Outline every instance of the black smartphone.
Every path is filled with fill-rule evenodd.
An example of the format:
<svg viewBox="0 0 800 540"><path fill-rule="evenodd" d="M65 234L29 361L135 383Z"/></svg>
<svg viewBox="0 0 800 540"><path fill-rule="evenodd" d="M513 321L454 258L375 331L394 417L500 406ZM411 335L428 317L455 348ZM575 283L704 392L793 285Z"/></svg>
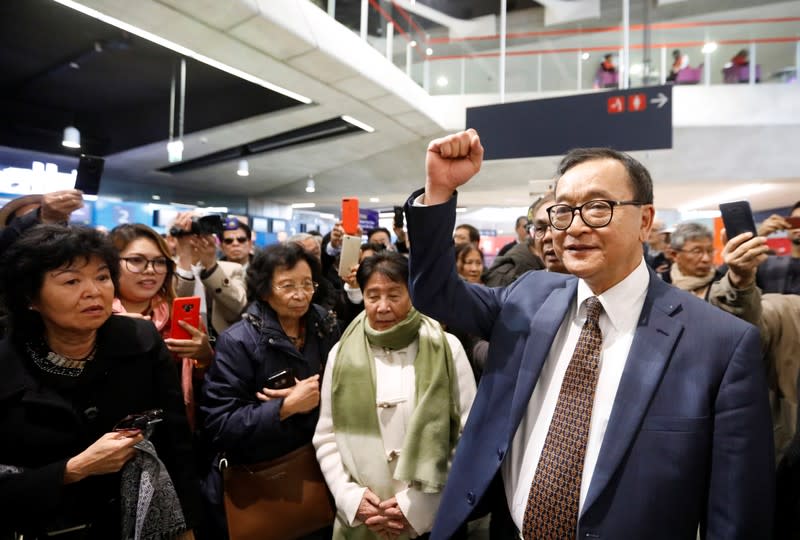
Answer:
<svg viewBox="0 0 800 540"><path fill-rule="evenodd" d="M393 206L394 214L394 226L397 228L403 228L404 224L404 217L403 208L399 206Z"/></svg>
<svg viewBox="0 0 800 540"><path fill-rule="evenodd" d="M140 413L128 415L115 425L113 429L115 431L121 431L137 429L144 431L159 422L163 420L163 409L153 409Z"/></svg>
<svg viewBox="0 0 800 540"><path fill-rule="evenodd" d="M292 369L288 368L274 373L269 376L264 386L270 389L277 390L289 388L295 385L295 381Z"/></svg>
<svg viewBox="0 0 800 540"><path fill-rule="evenodd" d="M74 188L82 191L84 195L97 195L99 191L101 178L104 167L104 158L83 154L80 157L77 172L76 180Z"/></svg>
<svg viewBox="0 0 800 540"><path fill-rule="evenodd" d="M755 236L757 232L751 208L748 201L736 201L728 203L721 203L719 207L724 225L726 230L727 238L731 239L746 232L750 232Z"/></svg>

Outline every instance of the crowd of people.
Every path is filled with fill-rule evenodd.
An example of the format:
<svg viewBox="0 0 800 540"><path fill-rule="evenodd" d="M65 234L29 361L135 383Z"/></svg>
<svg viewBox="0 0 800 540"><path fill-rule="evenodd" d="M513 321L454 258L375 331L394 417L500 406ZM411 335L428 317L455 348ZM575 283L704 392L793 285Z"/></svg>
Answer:
<svg viewBox="0 0 800 540"><path fill-rule="evenodd" d="M225 539L227 534L225 467L273 462L306 448L314 454L337 511L334 523L294 538L468 538L472 520L488 514L490 538L697 538L788 538L800 535L800 437L797 424L800 322L800 230L779 214L764 220L758 232L723 238L722 267L715 267L714 234L701 223L681 223L669 229L656 220L650 172L630 156L608 149L573 149L558 165L554 190L540 196L514 224L518 237L486 268L477 227L455 223L456 190L480 171L483 151L477 132L470 130L432 141L426 155L426 187L413 193L404 206L409 231L368 230L356 265L339 269L344 232L340 223L325 235L302 233L257 250L248 224L230 216L217 234L196 231L196 216L181 212L166 236L143 224L123 224L106 233L66 223L83 202L80 191L69 190L13 201L0 211L3 334L0 357L0 538L47 539L172 538ZM174 320L176 298L198 297L199 323ZM785 230L793 245L789 257L771 255L766 236ZM800 202L790 212L800 218Z"/></svg>

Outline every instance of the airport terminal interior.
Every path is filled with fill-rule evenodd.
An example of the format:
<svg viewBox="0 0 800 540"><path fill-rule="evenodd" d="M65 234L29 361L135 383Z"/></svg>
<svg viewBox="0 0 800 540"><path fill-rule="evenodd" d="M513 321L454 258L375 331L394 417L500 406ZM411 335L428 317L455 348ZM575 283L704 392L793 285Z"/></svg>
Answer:
<svg viewBox="0 0 800 540"><path fill-rule="evenodd" d="M9 0L2 6L3 126L0 136L0 192L3 198L69 184L71 174L81 152L106 159L99 197L80 216L85 222L110 228L131 216L162 231L177 209L220 209L252 219L262 246L280 232L329 231L339 215L341 197L358 197L361 208L377 211L381 226L391 225L391 210L424 182L424 150L430 139L465 128L467 108L664 84L672 66L674 49L686 56L693 75L671 88L672 147L634 152L653 173L659 215L670 226L689 218L709 219L721 200L749 199L756 214L786 207L797 198L798 165L794 149L799 121L797 84L799 3L763 1L651 1L535 2L526 0L397 2L342 0L323 2L264 0L144 0L133 7L122 1ZM488 161L477 181L460 192L458 221L475 225L486 238L505 237L484 247L489 254L514 235L514 221L536 197L550 187L558 155ZM540 132L581 130L598 120L574 116L553 125L528 126ZM741 49L753 59L731 79L724 70ZM602 81L597 72L606 54L619 71ZM78 129L80 148L61 146L66 128ZM629 4L628 61L624 61L623 4Z"/></svg>
<svg viewBox="0 0 800 540"><path fill-rule="evenodd" d="M404 453L442 451L415 422L404 424L387 411L418 418L407 393L421 390L402 353L372 335L396 330L422 311L415 341L402 343L417 355L438 354L423 337L435 322L417 302L414 244L408 223L436 213L410 194L433 183L426 166L435 138L478 133L485 152L480 172L458 188L454 208L455 270L463 282L507 287L528 269L573 273L568 254L548 247L579 221L597 233L648 202L597 196L589 205L553 196L559 163L575 147L609 148L630 154L652 176L652 233L640 239L649 273L759 327L763 356L776 362L767 379L775 442L762 463L781 464L794 439L795 481L800 477L797 409L800 327L800 80L800 0L0 0L0 219L4 279L0 330L22 349L90 427L112 413L124 419L94 444L108 444L119 433L145 438L136 459L119 461L170 475L146 499L160 506L157 518L126 498L110 518L71 509L42 474L22 488L15 483L29 465L10 440L55 440L65 487L102 473L70 458L88 445L38 431L16 431L29 413L16 411L16 375L1 368L0 408L0 513L0 539L96 539L122 526L126 538L386 538L563 538L533 531L527 487L521 501L508 479L512 441L490 450L504 479L510 514L504 526L497 511L470 522L446 490L441 500L449 515L436 515L440 491L399 494L394 498L348 491L347 472L382 435L390 470L420 469L402 461ZM103 342L92 329L89 349L57 345L59 323L74 331L65 299L51 312L45 294L56 269L72 268L77 257L106 277L114 313L153 321L165 344L152 332L175 367L177 412L150 399L149 381L139 394L109 381L131 410L88 400L78 384L85 360L106 361ZM272 459L299 448L313 451L339 517L331 533L308 516L310 530L261 533L238 530L248 506L229 493L236 467ZM512 320L501 315L490 342L472 327L463 333L445 323L450 416L432 415L423 422L467 423L470 408L491 398L495 374L507 381L496 335L517 340ZM566 527L582 538L620 538L619 499L609 499L603 516L585 483L579 499L594 504ZM342 408L369 405L370 395L342 399L343 372L377 391L378 419L342 421ZM121 271L101 265L105 249L62 255L88 238L90 228L111 239ZM643 523L631 538L701 538L713 524L711 509L703 519L666 536L651 534ZM586 461L589 474L602 470L606 446L592 416ZM744 282L768 299L750 319L741 305L725 305ZM49 494L41 504L66 518L46 525L27 514L33 488ZM61 253L58 266L25 254L26 236ZM722 232L742 223L754 240L743 256ZM741 535L721 527L708 537L771 538L753 532L773 525L755 519ZM366 377L342 358L371 352L378 358ZM477 293L482 307L513 300L513 294ZM116 355L144 346L141 329L135 340L119 337ZM67 233L31 225L61 221L86 226ZM20 286L39 288L16 293L11 281L39 271L42 279ZM65 491L108 504L100 480L95 491ZM185 471L175 465L189 447L198 465ZM450 295L455 318L463 295L432 279ZM199 482L203 502L188 503L191 481ZM382 309L402 319L373 328ZM430 225L415 237L423 246L440 228ZM620 472L605 479L626 489L631 478ZM696 375L700 394L722 387ZM464 480L462 497L472 509L477 496ZM468 445L485 433L466 423ZM310 355L319 357L295 370L283 367ZM748 355L759 342L741 330ZM537 384L530 403L549 403ZM100 316L94 303L74 317ZM322 277L298 272L321 263ZM282 359L258 365L263 350ZM388 475L384 491L398 486L398 475ZM741 337L732 329L720 351ZM800 496L795 487L793 511L800 517ZM168 525L170 502L181 518ZM791 535L774 538L800 538L799 517ZM734 289L726 295L714 287L720 282ZM3 364L13 350L0 344ZM663 429L687 432L679 421ZM162 442L167 428L182 433ZM236 365L236 354L256 358ZM456 449L454 469L465 469ZM541 445L549 446L554 421ZM624 460L636 459L637 442ZM345 536L344 527L366 535Z"/></svg>

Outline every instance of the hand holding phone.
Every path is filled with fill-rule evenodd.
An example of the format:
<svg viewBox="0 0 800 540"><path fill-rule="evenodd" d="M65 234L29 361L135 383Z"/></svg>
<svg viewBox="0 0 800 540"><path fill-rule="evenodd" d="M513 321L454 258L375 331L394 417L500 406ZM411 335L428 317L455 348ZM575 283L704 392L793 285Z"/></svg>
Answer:
<svg viewBox="0 0 800 540"><path fill-rule="evenodd" d="M179 325L177 321L183 321L195 328L199 328L200 324L200 297L195 296L191 297L181 297L174 299L172 307L170 337L174 339L192 339L191 334Z"/></svg>
<svg viewBox="0 0 800 540"><path fill-rule="evenodd" d="M82 191L84 195L97 195L99 191L100 183L104 167L104 159L96 156L81 154L79 161L74 189Z"/></svg>
<svg viewBox="0 0 800 540"><path fill-rule="evenodd" d="M280 370L270 375L264 385L265 388L276 390L290 388L296 384L293 372L290 367L286 369Z"/></svg>
<svg viewBox="0 0 800 540"><path fill-rule="evenodd" d="M746 232L750 232L755 236L758 234L756 228L750 205L748 201L736 201L728 203L721 203L719 207L726 232L727 238L731 239Z"/></svg>

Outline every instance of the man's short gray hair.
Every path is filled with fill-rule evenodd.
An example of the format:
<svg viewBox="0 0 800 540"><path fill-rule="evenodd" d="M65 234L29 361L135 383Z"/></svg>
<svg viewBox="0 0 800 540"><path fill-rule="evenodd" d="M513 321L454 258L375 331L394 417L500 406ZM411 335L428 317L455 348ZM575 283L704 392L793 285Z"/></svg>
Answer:
<svg viewBox="0 0 800 540"><path fill-rule="evenodd" d="M313 235L307 233L301 232L302 233L297 233L287 238L285 243L301 243L309 239L314 239Z"/></svg>
<svg viewBox="0 0 800 540"><path fill-rule="evenodd" d="M671 240L670 245L673 250L682 250L687 241L713 239L712 231L702 224L691 222L678 224L671 236Z"/></svg>

